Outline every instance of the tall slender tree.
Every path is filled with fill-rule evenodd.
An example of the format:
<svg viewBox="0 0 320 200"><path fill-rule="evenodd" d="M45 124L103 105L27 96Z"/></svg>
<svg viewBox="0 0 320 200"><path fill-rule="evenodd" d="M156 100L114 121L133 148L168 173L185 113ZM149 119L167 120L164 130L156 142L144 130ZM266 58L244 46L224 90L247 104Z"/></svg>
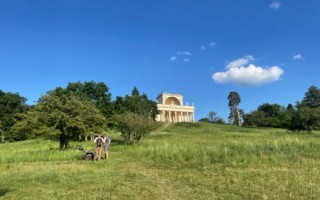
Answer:
<svg viewBox="0 0 320 200"><path fill-rule="evenodd" d="M230 109L229 120L229 122L236 124L239 126L241 126L241 117L238 105L239 105L241 101L240 96L237 92L233 91L231 91L228 96L229 103L228 105Z"/></svg>

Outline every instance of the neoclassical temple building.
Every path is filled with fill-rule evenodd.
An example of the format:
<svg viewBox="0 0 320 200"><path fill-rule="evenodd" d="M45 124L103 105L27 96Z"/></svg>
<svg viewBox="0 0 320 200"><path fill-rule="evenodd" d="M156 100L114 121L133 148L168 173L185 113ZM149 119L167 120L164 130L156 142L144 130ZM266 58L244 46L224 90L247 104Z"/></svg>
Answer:
<svg viewBox="0 0 320 200"><path fill-rule="evenodd" d="M194 122L195 120L194 113L195 109L193 103L191 106L187 105L183 105L183 97L181 94L177 94L161 93L157 98L157 105L159 112L159 113L156 118L157 121L170 122Z"/></svg>

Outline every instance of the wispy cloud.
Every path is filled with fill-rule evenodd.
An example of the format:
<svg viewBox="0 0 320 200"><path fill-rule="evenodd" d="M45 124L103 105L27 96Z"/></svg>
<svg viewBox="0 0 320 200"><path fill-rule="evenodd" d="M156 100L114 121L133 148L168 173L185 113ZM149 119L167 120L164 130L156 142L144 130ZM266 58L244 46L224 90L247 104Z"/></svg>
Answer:
<svg viewBox="0 0 320 200"><path fill-rule="evenodd" d="M175 61L176 60L176 56L171 56L170 61Z"/></svg>
<svg viewBox="0 0 320 200"><path fill-rule="evenodd" d="M293 60L303 60L306 58L304 57L300 54L297 54L293 56Z"/></svg>
<svg viewBox="0 0 320 200"><path fill-rule="evenodd" d="M179 51L178 50L177 55L189 56L193 56L192 55L190 52L186 51Z"/></svg>
<svg viewBox="0 0 320 200"><path fill-rule="evenodd" d="M255 65L248 62L256 60L252 55L246 56L227 63L226 67L227 71L214 73L212 76L213 80L219 83L225 84L248 85L260 85L270 83L279 80L281 76L284 72L279 66L275 66L266 68ZM249 64L246 68L245 66L246 64Z"/></svg>
<svg viewBox="0 0 320 200"><path fill-rule="evenodd" d="M206 49L215 47L216 43L214 42L210 42L210 43L205 45L201 45L200 49L202 50L206 50Z"/></svg>
<svg viewBox="0 0 320 200"><path fill-rule="evenodd" d="M211 47L213 47L217 44L215 42L211 42L209 45Z"/></svg>
<svg viewBox="0 0 320 200"><path fill-rule="evenodd" d="M177 51L176 54L170 57L170 61L173 61L171 62L178 60L176 59L180 58L185 62L189 62L190 60L191 55L192 57L192 53L188 51Z"/></svg>
<svg viewBox="0 0 320 200"><path fill-rule="evenodd" d="M272 9L277 10L281 7L281 3L279 2L273 2L268 6Z"/></svg>

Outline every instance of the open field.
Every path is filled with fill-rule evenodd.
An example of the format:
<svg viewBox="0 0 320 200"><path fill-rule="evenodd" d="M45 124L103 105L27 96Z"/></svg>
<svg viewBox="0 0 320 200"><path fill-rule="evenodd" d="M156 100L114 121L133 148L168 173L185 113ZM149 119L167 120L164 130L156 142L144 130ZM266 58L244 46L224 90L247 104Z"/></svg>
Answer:
<svg viewBox="0 0 320 200"><path fill-rule="evenodd" d="M320 133L291 133L281 129L264 129L244 128L225 125L216 125L196 123L181 123L163 128L151 134L138 145L122 145L118 133L111 133L112 144L110 148L110 159L93 162L80 160L83 153L73 148L66 151L58 151L58 142L40 139L13 143L0 144L0 199L118 199L241 199L320 199ZM94 150L94 145L92 141L85 142L71 142L72 147L80 145L89 150Z"/></svg>

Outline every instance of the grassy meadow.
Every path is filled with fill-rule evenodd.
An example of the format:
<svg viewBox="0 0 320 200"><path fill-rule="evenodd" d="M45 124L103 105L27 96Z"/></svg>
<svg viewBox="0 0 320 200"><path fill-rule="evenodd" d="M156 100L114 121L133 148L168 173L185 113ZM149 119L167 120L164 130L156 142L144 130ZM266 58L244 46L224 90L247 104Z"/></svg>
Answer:
<svg viewBox="0 0 320 200"><path fill-rule="evenodd" d="M79 200L96 199L151 199L155 200L172 199L286 199L320 199L320 133L294 133L279 129L263 129L236 127L228 125L215 125L203 123L181 123L173 124L154 132L146 137L139 145L126 145L121 142L120 134L113 132L109 133L112 140L109 155L111 159L94 162L81 160L82 152L74 148L80 144L87 150L94 150L96 145L91 141L70 143L73 148L65 151L58 151L59 142L41 139L12 143L0 144L0 199L75 199Z"/></svg>

